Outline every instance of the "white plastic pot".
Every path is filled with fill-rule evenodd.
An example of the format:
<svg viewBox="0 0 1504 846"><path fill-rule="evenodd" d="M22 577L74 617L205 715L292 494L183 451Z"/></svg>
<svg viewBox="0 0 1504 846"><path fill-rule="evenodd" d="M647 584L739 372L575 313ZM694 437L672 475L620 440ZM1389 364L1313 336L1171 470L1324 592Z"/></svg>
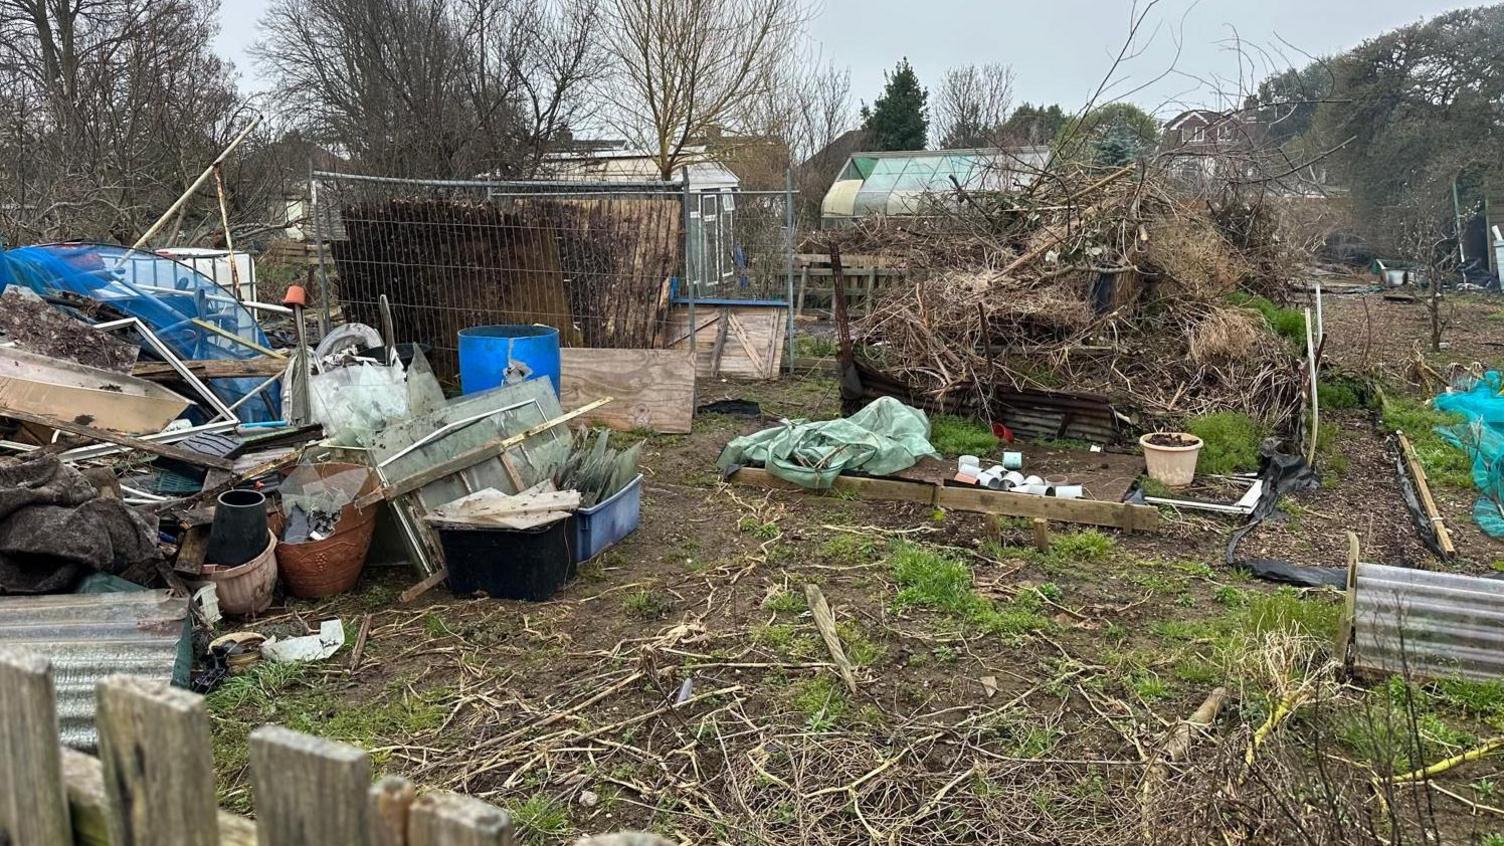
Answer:
<svg viewBox="0 0 1504 846"><path fill-rule="evenodd" d="M1144 453L1147 470L1149 477L1169 487L1182 487L1191 484L1194 479L1196 466L1203 443L1200 438L1187 433L1173 432L1156 432L1143 435L1139 440ZM1163 446L1150 443L1149 439L1156 435L1169 435L1193 442L1185 446Z"/></svg>

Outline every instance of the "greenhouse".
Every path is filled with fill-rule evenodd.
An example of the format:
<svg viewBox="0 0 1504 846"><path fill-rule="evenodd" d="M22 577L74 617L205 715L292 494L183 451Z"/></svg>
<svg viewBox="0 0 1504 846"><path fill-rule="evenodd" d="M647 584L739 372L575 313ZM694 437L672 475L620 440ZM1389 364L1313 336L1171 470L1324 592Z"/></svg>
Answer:
<svg viewBox="0 0 1504 846"><path fill-rule="evenodd" d="M938 196L959 187L968 190L1016 190L1029 184L1048 159L1049 147L1034 147L925 151L860 152L851 155L823 200L821 209L822 228L841 227L872 214L897 215L920 215L925 195Z"/></svg>

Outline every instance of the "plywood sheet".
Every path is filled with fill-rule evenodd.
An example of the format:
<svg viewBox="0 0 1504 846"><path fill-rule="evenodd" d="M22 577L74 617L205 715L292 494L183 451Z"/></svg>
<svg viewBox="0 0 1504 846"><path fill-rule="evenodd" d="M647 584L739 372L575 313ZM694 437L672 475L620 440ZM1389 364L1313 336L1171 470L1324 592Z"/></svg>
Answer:
<svg viewBox="0 0 1504 846"><path fill-rule="evenodd" d="M685 434L690 432L695 406L695 368L687 349L664 349L654 350L567 348L561 351L561 402L566 407L574 408L601 397L612 396L616 400L584 417L587 421L620 430L645 429L664 434Z"/></svg>
<svg viewBox="0 0 1504 846"><path fill-rule="evenodd" d="M701 378L724 376L757 379L775 379L780 375L786 342L787 310L782 306L736 306L697 304L695 311L695 369ZM668 349L685 350L689 348L690 325L687 305L676 305L668 319ZM717 374L714 353L723 321L728 329L723 341Z"/></svg>

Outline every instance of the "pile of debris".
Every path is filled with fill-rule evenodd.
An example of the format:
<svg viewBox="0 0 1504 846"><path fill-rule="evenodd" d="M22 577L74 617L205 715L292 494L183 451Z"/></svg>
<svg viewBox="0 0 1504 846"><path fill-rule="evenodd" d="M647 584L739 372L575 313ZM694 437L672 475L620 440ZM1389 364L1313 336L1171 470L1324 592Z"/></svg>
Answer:
<svg viewBox="0 0 1504 846"><path fill-rule="evenodd" d="M868 394L887 393L934 408L1001 420L1007 408L1044 396L1106 399L1117 417L1145 429L1167 426L1198 414L1226 410L1246 411L1274 429L1288 429L1301 415L1302 346L1276 332L1259 312L1244 305L1256 296L1277 304L1288 300L1287 280L1306 255L1280 232L1278 211L1268 204L1248 201L1234 190L1215 203L1181 197L1163 175L1140 165L1103 173L1064 166L1019 194L965 196L945 207L960 210L901 224L879 220L834 236L827 248L900 257L909 267L910 284L889 290L853 328L858 347L857 365Z"/></svg>

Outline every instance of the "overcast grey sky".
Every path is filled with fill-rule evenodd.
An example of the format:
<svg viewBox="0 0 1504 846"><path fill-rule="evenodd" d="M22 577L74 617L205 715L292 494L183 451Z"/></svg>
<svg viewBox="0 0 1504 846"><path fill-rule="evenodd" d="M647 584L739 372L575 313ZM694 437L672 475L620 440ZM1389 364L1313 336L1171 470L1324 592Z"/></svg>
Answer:
<svg viewBox="0 0 1504 846"><path fill-rule="evenodd" d="M883 72L907 55L926 87L934 88L946 67L967 63L1006 62L1016 71L1015 102L1058 102L1072 109L1085 100L1107 72L1128 31L1131 0L825 0L808 28L828 59L851 69L854 100L871 102L882 88ZM1217 105L1215 91L1205 82L1220 76L1227 91L1236 89L1240 63L1228 44L1234 37L1280 55L1260 56L1251 71L1258 77L1280 67L1305 63L1301 52L1324 56L1354 46L1367 37L1445 11L1479 4L1449 0L1185 0L1162 0L1141 32L1141 53L1119 70L1119 94L1149 82L1175 65L1176 72L1128 98L1150 109L1169 114L1183 105ZM269 0L222 0L219 49L238 66L247 89L264 87L250 58L258 21Z"/></svg>

